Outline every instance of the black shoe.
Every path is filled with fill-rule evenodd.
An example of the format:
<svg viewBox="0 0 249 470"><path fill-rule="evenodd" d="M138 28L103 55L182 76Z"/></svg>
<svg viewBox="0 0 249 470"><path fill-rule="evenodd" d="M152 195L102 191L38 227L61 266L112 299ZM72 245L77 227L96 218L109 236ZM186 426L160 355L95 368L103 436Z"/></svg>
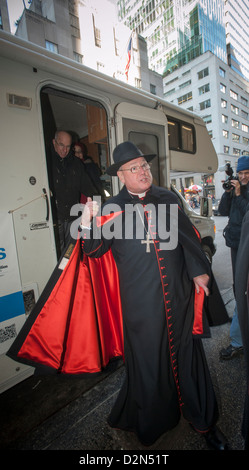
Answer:
<svg viewBox="0 0 249 470"><path fill-rule="evenodd" d="M228 444L226 439L222 432L215 426L212 428L207 432L203 434L209 447L214 450L220 450L218 451L224 450L228 450Z"/></svg>
<svg viewBox="0 0 249 470"><path fill-rule="evenodd" d="M232 358L243 354L243 347L235 347L230 344L227 348L221 350L220 353L220 358L224 360L228 360L232 359Z"/></svg>

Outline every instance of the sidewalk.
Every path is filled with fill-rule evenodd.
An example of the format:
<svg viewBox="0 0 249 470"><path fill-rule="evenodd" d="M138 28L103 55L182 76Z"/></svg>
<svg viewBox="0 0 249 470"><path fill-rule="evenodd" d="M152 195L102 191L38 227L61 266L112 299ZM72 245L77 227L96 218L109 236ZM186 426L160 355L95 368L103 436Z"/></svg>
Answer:
<svg viewBox="0 0 249 470"><path fill-rule="evenodd" d="M185 421L181 420L177 427L164 435L152 447L145 447L141 445L133 433L128 433L110 428L106 421L117 395L124 376L124 366L120 359L110 364L107 370L95 377L33 376L0 395L0 414L1 418L0 445L1 449L12 450L66 450L85 451L144 450L149 451L208 450L205 440L195 433ZM244 404L245 384L244 356L225 362L219 360L219 350L229 345L229 332L230 324L220 326L212 328L212 338L204 340L204 345L220 409L220 417L218 425L228 439L231 450L243 450L244 445L240 430ZM234 303L232 288L222 293L228 312L232 318Z"/></svg>

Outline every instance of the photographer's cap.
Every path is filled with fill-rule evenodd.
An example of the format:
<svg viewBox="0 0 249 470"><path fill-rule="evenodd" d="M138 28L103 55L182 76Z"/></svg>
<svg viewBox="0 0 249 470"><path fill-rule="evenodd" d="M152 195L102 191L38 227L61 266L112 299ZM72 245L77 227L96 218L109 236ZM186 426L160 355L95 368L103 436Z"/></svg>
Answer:
<svg viewBox="0 0 249 470"><path fill-rule="evenodd" d="M247 170L249 170L249 155L242 155L238 160L237 168L237 172Z"/></svg>

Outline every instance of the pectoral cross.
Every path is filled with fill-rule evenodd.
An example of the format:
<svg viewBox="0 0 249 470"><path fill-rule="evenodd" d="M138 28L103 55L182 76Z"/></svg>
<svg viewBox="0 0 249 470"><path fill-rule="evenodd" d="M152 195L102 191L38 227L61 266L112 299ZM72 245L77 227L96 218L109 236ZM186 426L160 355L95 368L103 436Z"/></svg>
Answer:
<svg viewBox="0 0 249 470"><path fill-rule="evenodd" d="M154 240L150 238L150 234L147 232L146 236L146 240L141 240L141 244L146 244L146 253L149 253L150 251L150 244L155 242L152 241Z"/></svg>

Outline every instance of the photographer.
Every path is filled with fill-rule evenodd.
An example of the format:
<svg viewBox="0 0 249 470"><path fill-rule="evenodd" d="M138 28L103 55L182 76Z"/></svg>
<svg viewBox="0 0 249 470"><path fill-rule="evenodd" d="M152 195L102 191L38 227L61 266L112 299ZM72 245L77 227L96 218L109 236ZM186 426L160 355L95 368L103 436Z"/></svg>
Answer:
<svg viewBox="0 0 249 470"><path fill-rule="evenodd" d="M243 217L244 217L249 200L249 155L239 157L237 168L238 179L230 176L223 186L225 190L219 205L219 211L222 216L229 216L229 221L223 232L224 237L226 241L226 245L231 248L231 255L233 278L233 284L235 277L235 268L237 252L239 244ZM243 353L242 339L238 319L237 310L237 306L236 304L230 330L230 344L227 348L220 350L220 358L226 360Z"/></svg>

